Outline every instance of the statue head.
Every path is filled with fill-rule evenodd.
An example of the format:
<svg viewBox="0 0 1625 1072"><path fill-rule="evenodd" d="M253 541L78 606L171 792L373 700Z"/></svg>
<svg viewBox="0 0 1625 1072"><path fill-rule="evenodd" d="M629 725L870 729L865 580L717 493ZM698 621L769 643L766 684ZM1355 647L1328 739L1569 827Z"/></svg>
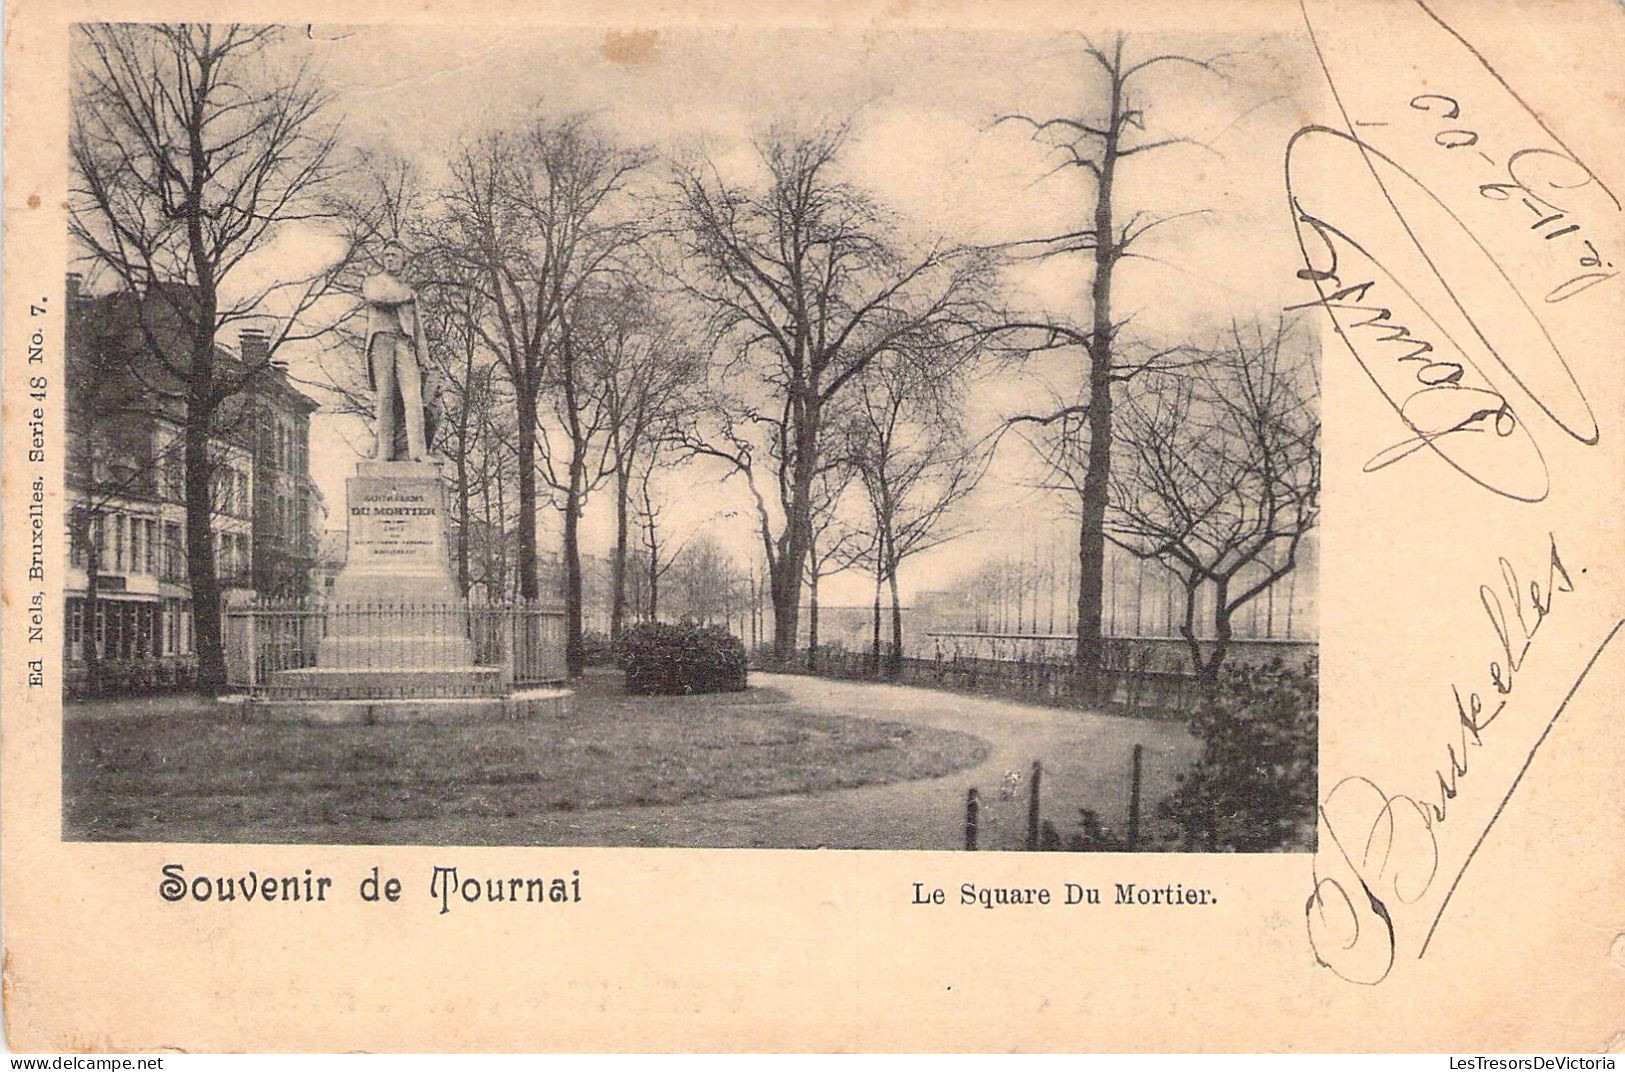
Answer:
<svg viewBox="0 0 1625 1072"><path fill-rule="evenodd" d="M380 252L378 262L381 268L387 273L398 276L404 269L407 258L407 252L405 248L398 240L390 239L384 246Z"/></svg>

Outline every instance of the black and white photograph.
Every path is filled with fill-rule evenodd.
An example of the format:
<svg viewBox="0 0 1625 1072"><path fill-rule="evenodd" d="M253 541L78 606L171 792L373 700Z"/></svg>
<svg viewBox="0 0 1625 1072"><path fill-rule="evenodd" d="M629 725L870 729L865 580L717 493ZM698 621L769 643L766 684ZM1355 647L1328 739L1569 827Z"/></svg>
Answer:
<svg viewBox="0 0 1625 1072"><path fill-rule="evenodd" d="M206 1055L664 1052L1268 1054L1448 1054L1452 1068L1611 1069L1625 1050L1625 748L1616 701L1625 691L1625 380L1617 374L1625 251L1625 8L1611 0L703 0L321 1L17 0L5 10L4 414L0 416L0 942L5 1046L154 1072Z"/></svg>
<svg viewBox="0 0 1625 1072"><path fill-rule="evenodd" d="M1275 33L1119 28L1071 32L888 27L589 28L85 23L70 27L65 355L62 834L67 841L1103 852L1310 853L1316 844L1322 330L1280 151L1326 94L1301 25Z"/></svg>

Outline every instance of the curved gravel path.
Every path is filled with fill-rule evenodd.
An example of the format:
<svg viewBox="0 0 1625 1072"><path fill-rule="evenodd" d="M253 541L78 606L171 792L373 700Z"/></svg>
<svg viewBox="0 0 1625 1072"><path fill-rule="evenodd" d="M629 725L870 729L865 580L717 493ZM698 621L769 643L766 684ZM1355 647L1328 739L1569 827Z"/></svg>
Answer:
<svg viewBox="0 0 1625 1072"><path fill-rule="evenodd" d="M992 746L988 759L978 766L938 778L804 794L672 805L603 808L528 818L520 842L547 845L803 848L962 849L966 789L977 786L982 800L981 849L1020 849L1026 830L1026 778L1035 759L1043 762L1042 813L1064 832L1075 829L1079 808L1092 808L1107 827L1122 828L1127 814L1132 746L1143 744L1143 814L1152 816L1157 802L1173 790L1175 775L1196 758L1200 747L1180 723L1132 719L1016 703L921 688L753 673L752 682L783 690L797 703L836 714L889 720L972 733ZM478 825L414 833L404 822L397 843L489 844L492 837ZM1020 786L1008 794L1007 780Z"/></svg>

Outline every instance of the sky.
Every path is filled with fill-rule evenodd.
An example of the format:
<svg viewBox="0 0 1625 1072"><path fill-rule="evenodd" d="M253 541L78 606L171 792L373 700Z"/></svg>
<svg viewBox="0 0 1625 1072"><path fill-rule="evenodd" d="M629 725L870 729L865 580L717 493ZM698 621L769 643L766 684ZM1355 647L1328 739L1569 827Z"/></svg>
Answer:
<svg viewBox="0 0 1625 1072"><path fill-rule="evenodd" d="M1051 174L1056 158L1000 114L1079 115L1098 97L1097 73L1077 37L1047 32L935 30L673 29L628 35L593 27L538 31L508 28L318 27L296 45L324 80L348 141L412 160L431 181L458 141L534 114L586 112L621 139L682 160L704 151L727 177L752 175L751 137L776 124L855 120L843 174L898 214L905 231L922 239L1000 242L1079 228L1092 207L1084 173L1074 168ZM1208 337L1232 317L1272 316L1287 301L1297 257L1280 174L1285 140L1320 107L1312 56L1301 36L1185 36L1162 34L1130 36L1129 53L1227 54L1223 79L1183 64L1160 64L1139 81L1150 137L1187 136L1207 145L1163 150L1128 161L1118 189L1119 212L1203 213L1165 226L1142 247L1153 258L1124 264L1113 300L1134 338L1157 344ZM945 586L986 557L1074 539L1056 503L1031 488L1035 471L1018 443L1008 442L964 513L965 538L904 566L903 593ZM708 531L741 558L759 554L743 487L698 464L671 477L671 534ZM1060 355L980 383L968 403L974 428L1041 404L1047 382L1066 388L1079 369L1076 355ZM1086 320L1090 262L1081 256L1013 269L1005 280L1012 303ZM313 421L312 472L338 520L356 454L370 447L368 432L353 419L323 412ZM268 252L267 264L320 258L329 247L319 235L292 232ZM611 502L602 493L587 506L584 548L602 554L611 541ZM828 602L866 602L871 581L851 575L826 583ZM294 375L316 384L332 374L332 362L291 352ZM557 516L546 516L542 539L557 532Z"/></svg>

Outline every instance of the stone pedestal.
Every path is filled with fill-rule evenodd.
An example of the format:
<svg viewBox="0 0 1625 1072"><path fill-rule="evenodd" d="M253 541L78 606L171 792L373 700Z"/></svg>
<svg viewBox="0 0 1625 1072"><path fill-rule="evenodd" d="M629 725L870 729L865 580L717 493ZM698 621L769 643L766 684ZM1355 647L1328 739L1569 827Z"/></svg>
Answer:
<svg viewBox="0 0 1625 1072"><path fill-rule="evenodd" d="M418 671L471 669L474 664L463 599L450 572L446 532L444 489L437 467L430 462L362 461L347 485L348 552L345 566L335 579L326 635L317 649L317 667L326 670L407 669Z"/></svg>

